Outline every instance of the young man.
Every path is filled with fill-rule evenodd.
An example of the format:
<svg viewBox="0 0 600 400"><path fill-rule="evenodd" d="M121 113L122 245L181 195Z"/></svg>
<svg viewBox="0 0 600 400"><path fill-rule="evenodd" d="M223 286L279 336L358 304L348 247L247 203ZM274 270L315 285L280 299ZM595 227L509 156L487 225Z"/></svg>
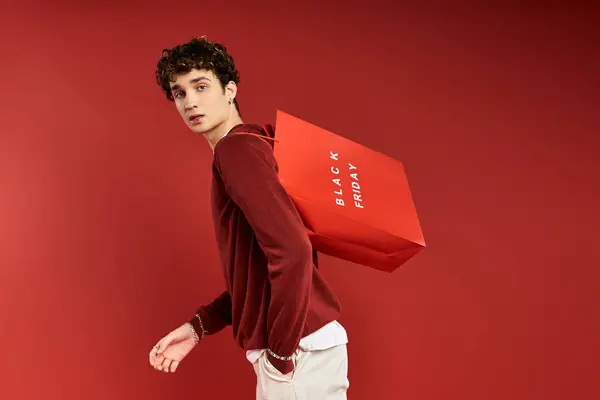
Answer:
<svg viewBox="0 0 600 400"><path fill-rule="evenodd" d="M340 313L339 301L318 270L316 253L312 248L301 219L278 177L278 166L273 154L273 142L261 137L270 135L262 126L242 122L236 97L239 78L234 62L225 47L201 37L164 51L156 70L157 81L169 100L173 101L184 122L194 132L205 137L213 152L212 209L214 226L225 279L226 290L211 302L199 308L191 319L161 339L149 354L151 366L160 371L175 372L181 362L200 340L231 324L235 341L246 351L246 357L253 365L257 378L256 399L345 399L348 386L347 333L336 320Z"/></svg>

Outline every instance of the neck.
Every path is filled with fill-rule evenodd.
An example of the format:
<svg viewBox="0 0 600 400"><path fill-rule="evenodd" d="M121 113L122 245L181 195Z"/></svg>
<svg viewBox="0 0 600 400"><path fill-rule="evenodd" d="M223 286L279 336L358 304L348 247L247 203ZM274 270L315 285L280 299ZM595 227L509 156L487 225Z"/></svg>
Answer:
<svg viewBox="0 0 600 400"><path fill-rule="evenodd" d="M211 131L204 133L204 135L208 142L210 147L213 152L219 140L220 140L234 127L239 124L243 124L241 117L236 113L228 119L224 121L216 126Z"/></svg>

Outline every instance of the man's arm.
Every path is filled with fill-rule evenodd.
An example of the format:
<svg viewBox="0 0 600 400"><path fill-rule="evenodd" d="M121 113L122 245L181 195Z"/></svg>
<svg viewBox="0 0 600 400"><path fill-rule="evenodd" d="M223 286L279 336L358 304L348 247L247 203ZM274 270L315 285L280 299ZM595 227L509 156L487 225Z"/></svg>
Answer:
<svg viewBox="0 0 600 400"><path fill-rule="evenodd" d="M296 349L303 333L308 310L311 282L313 270L312 247L300 216L286 191L280 182L277 172L277 167L272 148L265 140L255 136L240 134L236 134L222 139L215 151L215 161L229 195L242 210L254 231L257 239L268 261L269 277L271 285L271 293L267 319L268 341L269 350L281 357L291 356ZM281 373L287 373L293 370L293 361L279 359L269 354L269 360Z"/></svg>
<svg viewBox="0 0 600 400"><path fill-rule="evenodd" d="M200 338L203 335L211 335L220 331L232 323L232 307L230 295L228 291L224 291L223 293L213 300L210 304L200 307L194 317L189 320Z"/></svg>

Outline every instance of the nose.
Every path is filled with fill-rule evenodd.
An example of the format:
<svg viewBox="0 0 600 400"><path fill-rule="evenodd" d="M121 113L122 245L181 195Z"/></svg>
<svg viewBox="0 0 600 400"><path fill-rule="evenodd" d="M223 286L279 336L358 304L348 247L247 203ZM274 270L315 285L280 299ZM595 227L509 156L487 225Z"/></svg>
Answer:
<svg viewBox="0 0 600 400"><path fill-rule="evenodd" d="M195 97L193 93L187 93L183 99L183 103L184 111L189 111L194 109L197 108L197 100L199 100Z"/></svg>

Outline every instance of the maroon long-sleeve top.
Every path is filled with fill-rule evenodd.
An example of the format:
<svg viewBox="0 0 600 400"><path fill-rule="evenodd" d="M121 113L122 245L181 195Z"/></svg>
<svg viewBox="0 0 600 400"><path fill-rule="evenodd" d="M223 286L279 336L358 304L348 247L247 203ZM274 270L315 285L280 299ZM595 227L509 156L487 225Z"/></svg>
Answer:
<svg viewBox="0 0 600 400"><path fill-rule="evenodd" d="M212 205L214 226L225 278L226 290L209 304L201 307L197 310L207 335L216 333L231 324L235 341L245 350L268 349L281 356L289 356L297 349L300 339L338 318L340 311L339 301L318 270L317 253L313 250L300 216L278 177L278 166L274 156L272 143L262 138L244 133L268 135L260 125L237 125L215 145L213 162ZM293 362L280 360L269 355L269 361L282 373L293 371ZM189 320L196 330L200 332L199 320L194 317Z"/></svg>

